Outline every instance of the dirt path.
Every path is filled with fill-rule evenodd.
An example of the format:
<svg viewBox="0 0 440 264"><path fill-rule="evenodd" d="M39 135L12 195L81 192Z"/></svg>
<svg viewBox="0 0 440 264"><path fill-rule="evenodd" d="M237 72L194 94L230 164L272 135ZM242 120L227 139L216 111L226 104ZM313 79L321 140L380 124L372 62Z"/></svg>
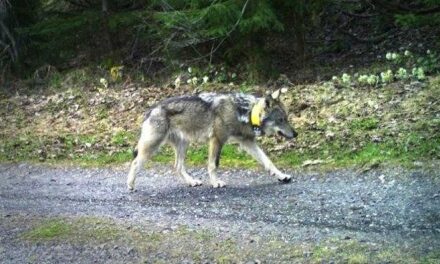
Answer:
<svg viewBox="0 0 440 264"><path fill-rule="evenodd" d="M292 172L295 180L290 184L281 184L261 171L223 170L219 176L229 184L224 189L213 189L206 185L194 188L185 187L168 167L155 167L144 172L138 177L136 193L125 190L126 168L113 169L51 168L26 164L0 165L0 263L46 262L51 263L78 262L120 263L161 261L181 263L253 261L274 262L291 262L348 261L362 253L361 259L370 262L386 261L387 257L396 260L397 254L417 261L430 260L439 261L440 241L440 174L431 172L411 171L394 168L371 171L362 174L356 171L345 170L326 173L310 172ZM46 235L47 220L61 219L69 224L71 238L62 232ZM85 226L91 224L112 228L98 234L90 233ZM192 174L207 182L206 169L192 169ZM340 255L349 251L346 246L355 247L353 255ZM151 239L156 234L157 240Z"/></svg>

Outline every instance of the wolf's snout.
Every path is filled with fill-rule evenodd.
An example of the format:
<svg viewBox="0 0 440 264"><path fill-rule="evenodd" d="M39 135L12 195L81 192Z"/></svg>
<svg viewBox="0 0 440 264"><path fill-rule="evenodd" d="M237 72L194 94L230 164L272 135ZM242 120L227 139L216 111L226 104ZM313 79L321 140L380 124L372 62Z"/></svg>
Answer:
<svg viewBox="0 0 440 264"><path fill-rule="evenodd" d="M293 131L292 132L287 134L288 135L285 135L287 139L292 139L298 136L297 132Z"/></svg>
<svg viewBox="0 0 440 264"><path fill-rule="evenodd" d="M292 139L296 137L297 137L298 134L293 130L288 130L290 131L278 131L278 135L285 137L287 139Z"/></svg>
<svg viewBox="0 0 440 264"><path fill-rule="evenodd" d="M296 138L298 135L299 134L295 131L292 132L292 137L289 138L291 139Z"/></svg>

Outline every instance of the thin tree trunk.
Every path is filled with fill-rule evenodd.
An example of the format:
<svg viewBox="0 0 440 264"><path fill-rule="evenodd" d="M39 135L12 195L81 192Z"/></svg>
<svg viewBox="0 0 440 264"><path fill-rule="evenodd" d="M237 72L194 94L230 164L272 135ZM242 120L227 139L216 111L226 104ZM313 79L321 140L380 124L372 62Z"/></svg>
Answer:
<svg viewBox="0 0 440 264"><path fill-rule="evenodd" d="M296 40L296 44L297 48L298 56L300 63L301 67L304 67L305 59L305 39L304 20L301 14L295 12L294 15L294 32Z"/></svg>
<svg viewBox="0 0 440 264"><path fill-rule="evenodd" d="M112 39L110 33L110 31L108 25L108 21L109 9L108 0L102 0L102 21L103 35L103 39L105 43L103 43L104 48L105 46L105 51L107 54L103 55L107 57L109 56L112 57L113 55L113 50Z"/></svg>
<svg viewBox="0 0 440 264"><path fill-rule="evenodd" d="M108 13L108 0L102 0L102 12L104 13Z"/></svg>
<svg viewBox="0 0 440 264"><path fill-rule="evenodd" d="M5 24L1 21L0 22L0 27L2 31L3 31L5 35L9 40L10 43L9 48L5 42L5 47L9 52L11 55L11 60L14 61L16 60L18 56L18 52L16 48L16 45L15 40L12 34L8 29Z"/></svg>

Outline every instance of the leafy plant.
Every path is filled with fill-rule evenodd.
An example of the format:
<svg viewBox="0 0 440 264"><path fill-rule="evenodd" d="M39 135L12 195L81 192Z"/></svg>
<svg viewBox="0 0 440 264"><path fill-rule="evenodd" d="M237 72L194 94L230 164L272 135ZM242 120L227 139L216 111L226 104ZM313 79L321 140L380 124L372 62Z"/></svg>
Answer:
<svg viewBox="0 0 440 264"><path fill-rule="evenodd" d="M410 79L421 81L426 80L426 74L437 73L440 69L439 63L440 58L438 54L429 50L426 51L426 55L421 56L417 56L408 50L406 50L402 53L390 52L386 53L385 58L389 68L385 71L379 73L363 74L359 75L355 74L352 76L344 72L341 77L333 76L332 81L334 84L341 85L346 87L351 85L366 86L370 86L375 87L381 84L383 85L391 83L397 80L402 81L406 81Z"/></svg>

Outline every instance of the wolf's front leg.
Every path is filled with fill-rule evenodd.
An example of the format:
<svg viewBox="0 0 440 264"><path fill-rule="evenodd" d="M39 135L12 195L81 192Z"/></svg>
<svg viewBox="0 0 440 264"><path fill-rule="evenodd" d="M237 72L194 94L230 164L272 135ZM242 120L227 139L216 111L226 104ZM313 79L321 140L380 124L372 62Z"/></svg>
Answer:
<svg viewBox="0 0 440 264"><path fill-rule="evenodd" d="M219 165L220 156L223 143L218 139L214 137L210 139L209 144L208 170L211 184L214 188L220 188L225 186L225 182L222 181L217 178L217 174L216 172Z"/></svg>
<svg viewBox="0 0 440 264"><path fill-rule="evenodd" d="M278 170L272 162L263 151L256 143L255 141L247 140L240 142L240 143L243 149L249 154L256 159L259 163L263 165L265 169L269 171L270 174L276 176L279 181L284 182L286 183L291 181L291 176L287 174L285 174Z"/></svg>

